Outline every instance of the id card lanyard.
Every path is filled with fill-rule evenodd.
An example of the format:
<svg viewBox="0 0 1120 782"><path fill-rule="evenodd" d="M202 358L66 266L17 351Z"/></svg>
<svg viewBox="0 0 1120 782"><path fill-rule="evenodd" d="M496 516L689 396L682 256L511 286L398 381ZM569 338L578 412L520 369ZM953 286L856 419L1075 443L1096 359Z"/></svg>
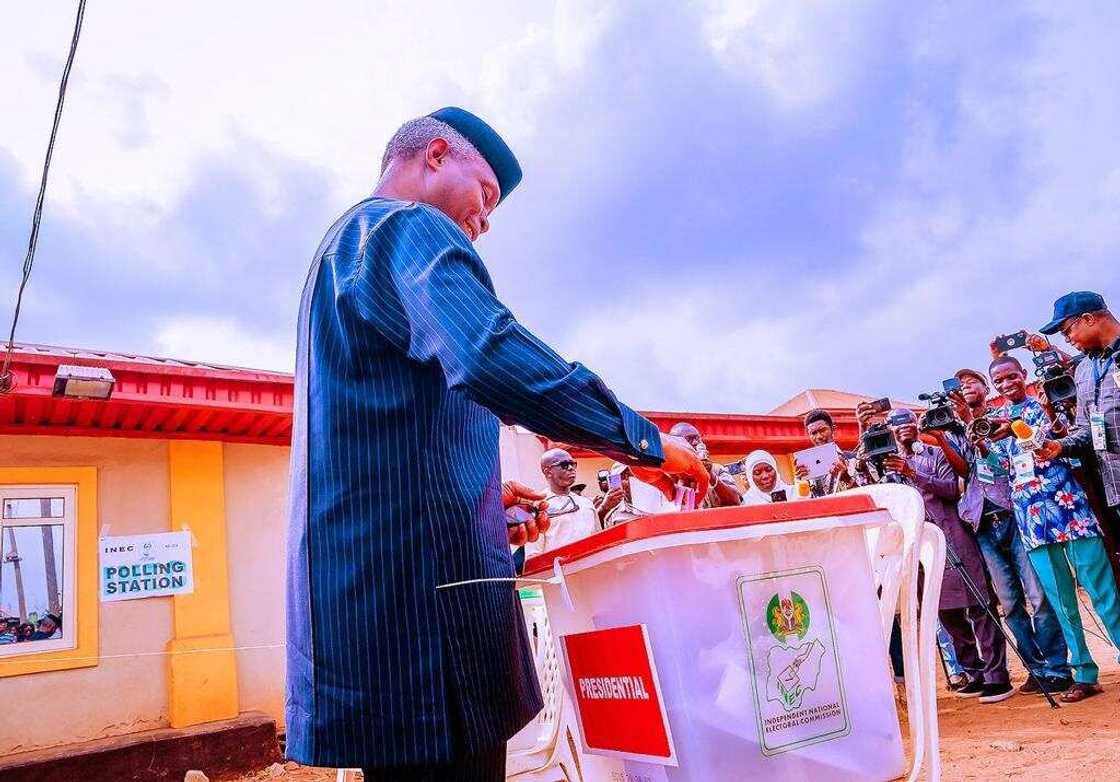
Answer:
<svg viewBox="0 0 1120 782"><path fill-rule="evenodd" d="M1094 450L1101 451L1107 450L1107 434L1103 412L1099 409L1100 391L1100 384L1107 375L1114 362L1115 353L1111 353L1105 360L1101 361L1094 356L1093 360L1094 390L1094 403L1089 416L1090 429ZM1120 386L1120 377L1115 376L1120 374L1120 369L1114 374L1114 381Z"/></svg>
<svg viewBox="0 0 1120 782"><path fill-rule="evenodd" d="M1099 408L1100 392L1100 385L1103 379L1108 373L1114 362L1115 357L1115 353L1111 353L1105 360L1101 361L1094 357L1092 362L1094 381L1094 409Z"/></svg>

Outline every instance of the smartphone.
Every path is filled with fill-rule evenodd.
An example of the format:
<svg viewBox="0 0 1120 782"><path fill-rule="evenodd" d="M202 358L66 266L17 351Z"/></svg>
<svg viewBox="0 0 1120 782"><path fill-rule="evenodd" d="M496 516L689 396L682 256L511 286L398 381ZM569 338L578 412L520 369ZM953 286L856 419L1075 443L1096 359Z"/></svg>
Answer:
<svg viewBox="0 0 1120 782"><path fill-rule="evenodd" d="M622 473L609 475L607 481L607 491L611 491L622 488Z"/></svg>
<svg viewBox="0 0 1120 782"><path fill-rule="evenodd" d="M888 413L892 408L892 404L890 398L881 398L870 403L872 412L877 413Z"/></svg>
<svg viewBox="0 0 1120 782"><path fill-rule="evenodd" d="M787 494L785 490L772 491L770 495L772 502L783 502L787 501Z"/></svg>
<svg viewBox="0 0 1120 782"><path fill-rule="evenodd" d="M535 518L534 515L519 505L514 505L507 509L505 513L507 525L509 527L514 527L527 522Z"/></svg>
<svg viewBox="0 0 1120 782"><path fill-rule="evenodd" d="M732 475L742 475L745 471L745 465L740 461L727 464L726 467L727 472Z"/></svg>
<svg viewBox="0 0 1120 782"><path fill-rule="evenodd" d="M597 473L597 478L599 489L605 493L609 491L608 486L609 470L599 470Z"/></svg>
<svg viewBox="0 0 1120 782"><path fill-rule="evenodd" d="M1021 330L1011 334L997 336L993 343L996 349L1002 352L1006 352L1027 346L1026 345L1028 335L1026 330Z"/></svg>
<svg viewBox="0 0 1120 782"><path fill-rule="evenodd" d="M959 379L954 377L942 381L943 390L949 393L959 391L961 390L961 383Z"/></svg>

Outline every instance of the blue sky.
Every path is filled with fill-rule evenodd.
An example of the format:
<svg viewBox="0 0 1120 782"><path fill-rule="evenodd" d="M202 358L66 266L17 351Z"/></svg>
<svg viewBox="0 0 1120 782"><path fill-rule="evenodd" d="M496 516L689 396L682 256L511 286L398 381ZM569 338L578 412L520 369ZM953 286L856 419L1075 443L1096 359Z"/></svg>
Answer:
<svg viewBox="0 0 1120 782"><path fill-rule="evenodd" d="M1120 301L1120 92L1119 6L1108 3L1007 3L986 14L970 3L709 1L666 10L661 3L576 2L327 3L313 14L297 3L194 3L170 8L130 1L90 6L57 149L36 267L18 336L27 341L125 350L267 368L290 369L297 299L310 257L331 219L372 189L383 144L401 121L449 103L473 108L502 130L523 160L525 183L498 211L479 246L503 298L520 319L566 356L598 370L626 402L647 409L765 411L807 386L914 398L962 365L982 365L991 335L1045 322L1053 298L1070 289L1093 288ZM57 4L0 8L0 290L0 315L9 314L73 8Z"/></svg>

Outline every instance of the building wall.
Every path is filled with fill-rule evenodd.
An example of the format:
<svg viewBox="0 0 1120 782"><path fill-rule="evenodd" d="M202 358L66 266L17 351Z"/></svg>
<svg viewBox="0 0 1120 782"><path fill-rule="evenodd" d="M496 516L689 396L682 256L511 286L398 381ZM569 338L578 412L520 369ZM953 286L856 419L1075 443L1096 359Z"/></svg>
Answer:
<svg viewBox="0 0 1120 782"><path fill-rule="evenodd" d="M100 604L100 662L94 667L23 675L0 679L0 755L166 726L168 722L167 664L163 653L172 633L171 597ZM115 438L54 437L0 436L0 466L28 467L49 466L95 466L99 473L99 523L111 536L168 530L168 475L166 442Z"/></svg>
<svg viewBox="0 0 1120 782"><path fill-rule="evenodd" d="M273 446L226 444L224 450L225 484L232 633L237 647L237 672L241 711L259 710L276 719L279 728L283 725L285 675L285 620L286 508L290 449Z"/></svg>
<svg viewBox="0 0 1120 782"><path fill-rule="evenodd" d="M0 679L4 704L34 703L34 708L0 708L0 755L169 726L167 643L173 638L172 597L99 604L100 659L95 667L29 674ZM284 607L286 503L289 449L283 447L227 444L223 450L231 621L237 652L238 692L241 710L261 710L282 724L284 681ZM170 530L169 509L168 446L167 441L115 438L0 436L0 466L92 466L98 469L99 523L109 536Z"/></svg>

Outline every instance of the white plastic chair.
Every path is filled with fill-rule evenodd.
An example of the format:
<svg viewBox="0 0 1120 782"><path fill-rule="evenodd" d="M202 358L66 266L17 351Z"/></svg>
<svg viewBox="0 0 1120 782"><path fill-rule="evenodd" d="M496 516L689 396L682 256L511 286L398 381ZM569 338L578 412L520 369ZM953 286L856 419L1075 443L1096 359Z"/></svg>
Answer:
<svg viewBox="0 0 1120 782"><path fill-rule="evenodd" d="M920 672L924 718L925 752L927 767L927 779L933 782L940 780L939 730L937 708L937 671L936 656L940 654L937 642L937 602L941 591L946 559L946 542L942 530L935 525L926 523L919 548L919 557L923 574L922 592L927 602L926 610L921 612L918 639L920 658Z"/></svg>
<svg viewBox="0 0 1120 782"><path fill-rule="evenodd" d="M356 782L359 769L343 769L339 768L337 772L336 782Z"/></svg>
<svg viewBox="0 0 1120 782"><path fill-rule="evenodd" d="M528 612L534 643L534 661L545 705L531 725L536 728L536 740L530 747L512 748L507 756L506 779L521 782L582 782L582 776L573 753L572 714L563 682L555 639L552 634L545 607L541 604L530 607Z"/></svg>
<svg viewBox="0 0 1120 782"><path fill-rule="evenodd" d="M881 484L850 489L845 494L863 494L872 497L877 506L889 512L895 524L868 531L867 540L873 569L880 592L881 627L885 643L889 643L896 611L901 614L902 645L907 712L910 729L913 760L907 782L914 782L919 778L928 749L928 727L919 649L918 614L918 576L919 550L926 526L924 503L920 494L912 487L896 484Z"/></svg>

